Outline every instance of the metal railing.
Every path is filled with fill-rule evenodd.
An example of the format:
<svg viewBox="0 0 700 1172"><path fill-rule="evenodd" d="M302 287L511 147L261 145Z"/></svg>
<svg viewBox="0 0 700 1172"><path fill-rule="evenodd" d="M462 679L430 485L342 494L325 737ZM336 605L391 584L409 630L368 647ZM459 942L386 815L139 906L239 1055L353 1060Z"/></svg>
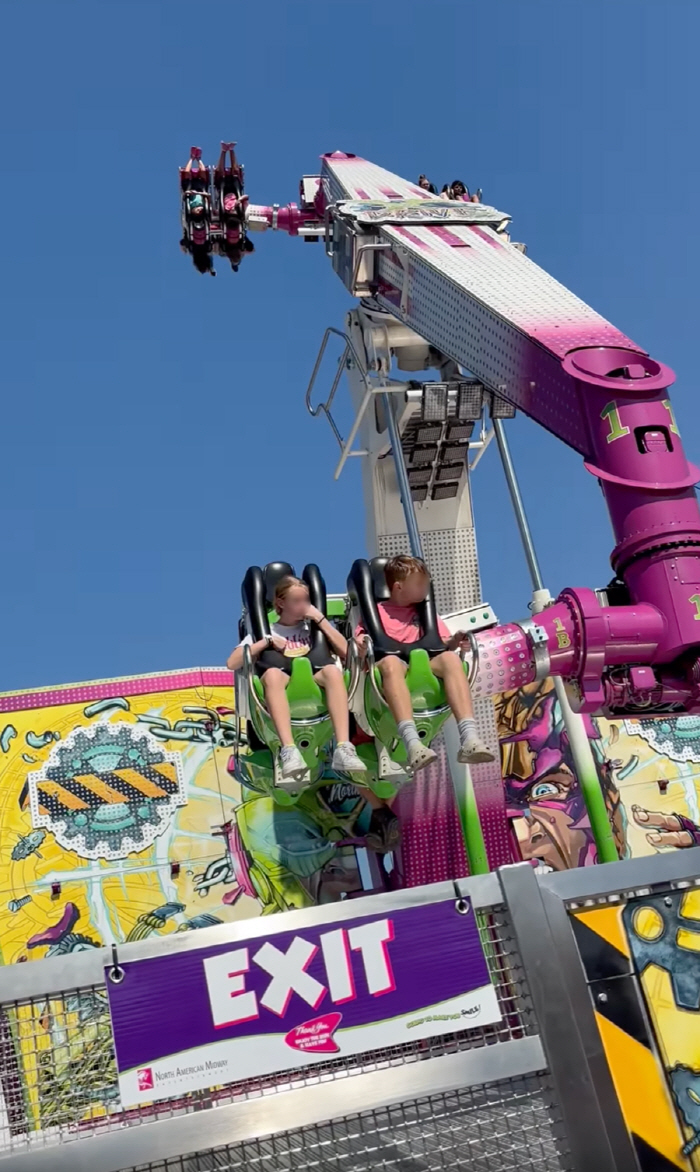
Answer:
<svg viewBox="0 0 700 1172"><path fill-rule="evenodd" d="M98 949L0 969L0 1172L125 1172L138 1166L183 1172L211 1169L364 1169L370 1164L399 1171L410 1156L416 1169L531 1169L543 1172L631 1172L638 1167L612 1086L569 920L570 906L612 905L636 892L663 891L700 883L700 848L622 863L538 876L528 864L503 868L498 873L371 897L371 904L351 901L120 946L119 962L164 955L344 921L369 912L380 915L452 899L471 900L502 1018L497 1023L363 1053L221 1086L125 1111L119 1101L111 1025L105 986L105 969L115 962L110 949Z"/></svg>

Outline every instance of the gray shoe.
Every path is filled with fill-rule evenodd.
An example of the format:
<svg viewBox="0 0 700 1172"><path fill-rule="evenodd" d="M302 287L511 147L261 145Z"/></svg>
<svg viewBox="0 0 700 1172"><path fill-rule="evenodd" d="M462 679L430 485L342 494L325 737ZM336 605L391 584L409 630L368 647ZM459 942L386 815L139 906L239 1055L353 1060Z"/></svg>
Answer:
<svg viewBox="0 0 700 1172"><path fill-rule="evenodd" d="M423 744L419 741L413 741L407 751L407 761L409 772L414 773L432 764L437 761L437 754L431 749Z"/></svg>
<svg viewBox="0 0 700 1172"><path fill-rule="evenodd" d="M283 746L280 751L280 762L282 778L287 781L302 781L309 773L308 767L301 754L295 746Z"/></svg>
<svg viewBox="0 0 700 1172"><path fill-rule="evenodd" d="M366 766L358 755L354 746L348 742L338 744L333 755L331 766L333 770L341 772L354 773L367 772Z"/></svg>
<svg viewBox="0 0 700 1172"><path fill-rule="evenodd" d="M460 763L469 764L481 764L493 762L496 759L494 754L479 737L468 739L462 744L458 753L457 758Z"/></svg>

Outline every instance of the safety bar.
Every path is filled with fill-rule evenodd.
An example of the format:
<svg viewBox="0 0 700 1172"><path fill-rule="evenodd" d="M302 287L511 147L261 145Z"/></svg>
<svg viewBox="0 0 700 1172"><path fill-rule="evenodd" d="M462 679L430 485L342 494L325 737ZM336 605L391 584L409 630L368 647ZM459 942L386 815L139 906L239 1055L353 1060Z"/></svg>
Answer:
<svg viewBox="0 0 700 1172"><path fill-rule="evenodd" d="M357 642L353 636L348 642L347 665L350 675L348 687L348 705L351 706L358 688L362 673L362 662Z"/></svg>
<svg viewBox="0 0 700 1172"><path fill-rule="evenodd" d="M365 635L365 658L366 666L373 692L381 707L388 709L388 705L384 697L381 693L377 685L374 672L376 662L374 654L374 650L373 643L369 635Z"/></svg>
<svg viewBox="0 0 700 1172"><path fill-rule="evenodd" d="M258 696L254 686L254 675L252 655L248 644L244 644L243 649L243 675L249 696L252 700L255 707L263 718L269 719L269 713Z"/></svg>

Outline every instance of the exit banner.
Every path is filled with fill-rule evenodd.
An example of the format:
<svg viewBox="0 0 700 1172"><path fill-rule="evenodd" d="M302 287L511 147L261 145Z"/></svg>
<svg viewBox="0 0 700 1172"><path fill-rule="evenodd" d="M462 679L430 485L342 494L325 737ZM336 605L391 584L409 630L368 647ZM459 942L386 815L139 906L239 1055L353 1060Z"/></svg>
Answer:
<svg viewBox="0 0 700 1172"><path fill-rule="evenodd" d="M130 962L120 960L124 980L115 985L105 973L111 1011L122 1104L127 1107L241 1080L499 1021L500 1012L470 903L445 902L400 910L386 916L365 916L295 932L287 932Z"/></svg>

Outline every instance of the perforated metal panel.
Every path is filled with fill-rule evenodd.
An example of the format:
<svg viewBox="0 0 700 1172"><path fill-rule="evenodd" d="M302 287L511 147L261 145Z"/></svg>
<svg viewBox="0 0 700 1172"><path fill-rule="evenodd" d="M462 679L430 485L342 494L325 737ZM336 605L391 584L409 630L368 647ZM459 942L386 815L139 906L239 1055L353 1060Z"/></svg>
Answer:
<svg viewBox="0 0 700 1172"><path fill-rule="evenodd" d="M404 240L404 248L409 250L409 266L405 314L398 312L396 304L380 292L376 301L495 390L503 389L508 398L545 426L556 426L564 440L583 453L588 451L587 430L579 407L574 381L562 371L560 362L518 328L498 316L489 302L483 303L472 290L472 275L464 267L458 278L438 271L433 265L439 259ZM378 253L378 266L381 277L399 290L403 289L404 271L391 261L390 254ZM540 272L535 265L513 249L512 255ZM394 229L385 229L387 235Z"/></svg>
<svg viewBox="0 0 700 1172"><path fill-rule="evenodd" d="M453 530L435 530L421 533L424 555L433 579L438 610L445 613L461 610L476 605L481 601L478 563L474 530L471 526ZM379 536L379 556L390 557L411 552L406 532Z"/></svg>
<svg viewBox="0 0 700 1172"><path fill-rule="evenodd" d="M437 1172L460 1169L481 1172L570 1172L572 1166L560 1118L547 1076L534 1076L508 1080L473 1089L441 1094L238 1145L160 1163L139 1166L138 1172L277 1172L311 1172L366 1172L367 1168L400 1172Z"/></svg>

